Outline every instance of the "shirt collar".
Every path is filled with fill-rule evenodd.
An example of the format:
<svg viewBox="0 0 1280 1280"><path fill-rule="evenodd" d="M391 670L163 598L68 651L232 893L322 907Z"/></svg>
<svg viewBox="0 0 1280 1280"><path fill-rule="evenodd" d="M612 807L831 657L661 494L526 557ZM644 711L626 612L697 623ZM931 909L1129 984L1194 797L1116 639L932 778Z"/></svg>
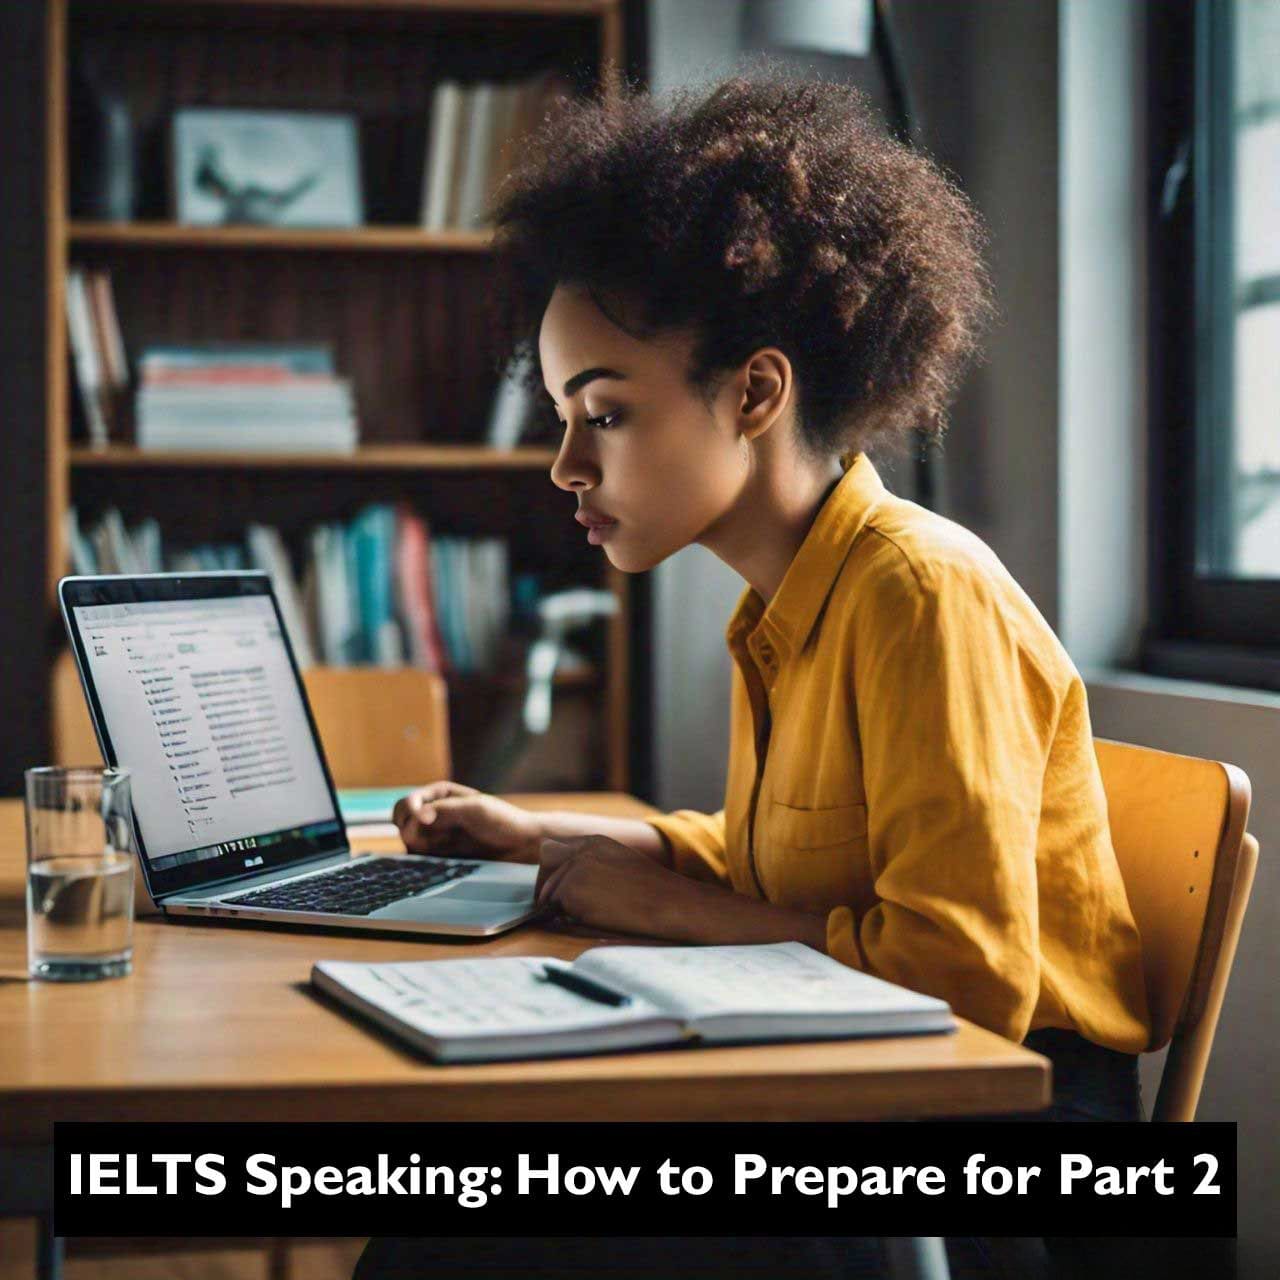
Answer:
<svg viewBox="0 0 1280 1280"><path fill-rule="evenodd" d="M854 540L885 491L882 481L865 453L841 459L845 472L824 502L769 605L751 586L745 590L725 632L731 650L746 641L748 633L756 644L772 641L782 660L804 647Z"/></svg>

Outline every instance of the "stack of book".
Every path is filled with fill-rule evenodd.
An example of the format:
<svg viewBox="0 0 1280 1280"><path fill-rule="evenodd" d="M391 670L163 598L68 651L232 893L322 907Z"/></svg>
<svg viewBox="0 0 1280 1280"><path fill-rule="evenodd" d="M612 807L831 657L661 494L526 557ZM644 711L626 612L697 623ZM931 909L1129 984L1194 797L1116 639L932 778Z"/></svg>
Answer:
<svg viewBox="0 0 1280 1280"><path fill-rule="evenodd" d="M254 343L202 343L149 346L139 359L140 385L136 403L136 440L142 449L235 452L350 452L356 448L358 432L351 382L335 375L332 352L328 346Z"/></svg>
<svg viewBox="0 0 1280 1280"><path fill-rule="evenodd" d="M432 95L424 170L421 222L426 229L476 228L486 221L498 184L511 167L519 140L537 125L556 100L570 94L569 86L558 74L547 72L518 83L479 82L465 86L451 79L438 82Z"/></svg>
<svg viewBox="0 0 1280 1280"><path fill-rule="evenodd" d="M109 507L91 527L82 528L75 508L69 510L67 532L73 572L79 574L177 572L258 569L270 574L299 666L412 665L440 674L490 672L500 664L502 643L510 628L511 600L506 542L496 539L433 538L423 517L407 508L378 504L364 508L350 521L317 525L304 535L301 580L280 532L267 525L249 524L244 543L202 544L181 549L167 548L158 523L149 517L128 528L119 510Z"/></svg>

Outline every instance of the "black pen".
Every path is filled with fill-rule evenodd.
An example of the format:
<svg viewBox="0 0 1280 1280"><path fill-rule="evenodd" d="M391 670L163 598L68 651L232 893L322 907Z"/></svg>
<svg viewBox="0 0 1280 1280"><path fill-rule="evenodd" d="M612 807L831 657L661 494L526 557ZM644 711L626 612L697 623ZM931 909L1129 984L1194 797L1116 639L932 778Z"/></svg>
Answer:
<svg viewBox="0 0 1280 1280"><path fill-rule="evenodd" d="M616 1007L630 1003L631 996L617 992L601 984L569 970L553 966L544 966L542 979L556 984L594 1001Z"/></svg>

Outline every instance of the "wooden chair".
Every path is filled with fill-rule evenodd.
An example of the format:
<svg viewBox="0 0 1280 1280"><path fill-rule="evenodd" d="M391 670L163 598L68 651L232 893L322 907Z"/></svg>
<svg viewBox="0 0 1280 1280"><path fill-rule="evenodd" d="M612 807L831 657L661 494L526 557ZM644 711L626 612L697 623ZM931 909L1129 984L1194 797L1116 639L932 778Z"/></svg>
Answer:
<svg viewBox="0 0 1280 1280"><path fill-rule="evenodd" d="M1118 862L1141 938L1152 1033L1147 1051L1169 1050L1152 1114L1155 1121L1192 1121L1195 1113L1258 859L1258 842L1245 830L1251 796L1248 776L1231 765L1098 739L1096 749L1108 804L1110 827Z"/></svg>
<svg viewBox="0 0 1280 1280"><path fill-rule="evenodd" d="M102 758L89 715L77 668L70 649L63 649L55 660L52 679L51 716L53 763L62 766L101 765Z"/></svg>
<svg viewBox="0 0 1280 1280"><path fill-rule="evenodd" d="M313 667L303 672L303 680L336 787L369 787L415 785L451 776L451 765L446 684L441 677L413 668L390 669Z"/></svg>
<svg viewBox="0 0 1280 1280"><path fill-rule="evenodd" d="M451 775L447 690L443 678L412 668L397 669L312 667L303 672L303 681L336 787L416 785ZM53 762L65 765L102 763L74 660L69 650L64 650L55 661L52 694Z"/></svg>

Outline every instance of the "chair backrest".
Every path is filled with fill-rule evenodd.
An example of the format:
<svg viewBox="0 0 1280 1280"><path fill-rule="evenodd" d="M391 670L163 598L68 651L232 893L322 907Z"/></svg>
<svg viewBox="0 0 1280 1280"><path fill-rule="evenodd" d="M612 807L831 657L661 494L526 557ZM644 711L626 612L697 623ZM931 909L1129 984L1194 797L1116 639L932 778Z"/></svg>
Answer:
<svg viewBox="0 0 1280 1280"><path fill-rule="evenodd" d="M63 766L86 765L101 765L102 757L92 725L74 657L69 649L63 649L56 657L53 670L51 698L52 763Z"/></svg>
<svg viewBox="0 0 1280 1280"><path fill-rule="evenodd" d="M416 785L451 776L451 761L446 684L441 677L413 668L394 669L313 667L303 671L303 680L336 787L366 787Z"/></svg>
<svg viewBox="0 0 1280 1280"><path fill-rule="evenodd" d="M1128 897L1141 937L1152 1034L1147 1051L1170 1047L1152 1118L1158 1120L1191 1120L1194 1115L1257 861L1258 843L1244 831L1250 803L1250 780L1235 766L1098 739L1096 749L1106 795L1112 839Z"/></svg>

